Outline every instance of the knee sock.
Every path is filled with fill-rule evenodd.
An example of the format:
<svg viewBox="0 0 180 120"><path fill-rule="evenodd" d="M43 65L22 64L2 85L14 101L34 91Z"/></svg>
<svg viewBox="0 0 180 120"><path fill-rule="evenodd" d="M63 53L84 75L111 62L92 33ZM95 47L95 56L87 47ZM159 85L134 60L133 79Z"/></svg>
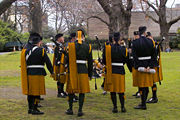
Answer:
<svg viewBox="0 0 180 120"><path fill-rule="evenodd" d="M79 96L79 111L82 111L83 104L84 102L85 94L84 93L80 93Z"/></svg>
<svg viewBox="0 0 180 120"><path fill-rule="evenodd" d="M152 87L152 97L153 99L157 99L157 85L154 83Z"/></svg>
<svg viewBox="0 0 180 120"><path fill-rule="evenodd" d="M60 90L62 94L64 91L64 83L60 83Z"/></svg>
<svg viewBox="0 0 180 120"><path fill-rule="evenodd" d="M111 98L114 108L117 108L117 100L116 93L114 92L109 93L111 94Z"/></svg>
<svg viewBox="0 0 180 120"><path fill-rule="evenodd" d="M68 94L68 97L69 109L72 110L73 104L73 98L74 94Z"/></svg>
<svg viewBox="0 0 180 120"><path fill-rule="evenodd" d="M146 101L148 97L149 89L148 87L145 87L145 101Z"/></svg>
<svg viewBox="0 0 180 120"><path fill-rule="evenodd" d="M146 90L143 86L143 88L140 88L141 100L141 102L142 106L146 106Z"/></svg>
<svg viewBox="0 0 180 120"><path fill-rule="evenodd" d="M62 93L61 92L61 87L60 82L57 82L57 86L58 94Z"/></svg>
<svg viewBox="0 0 180 120"><path fill-rule="evenodd" d="M124 96L125 98L124 93L119 93L119 99L121 104L121 108L125 107L124 106L125 100Z"/></svg>

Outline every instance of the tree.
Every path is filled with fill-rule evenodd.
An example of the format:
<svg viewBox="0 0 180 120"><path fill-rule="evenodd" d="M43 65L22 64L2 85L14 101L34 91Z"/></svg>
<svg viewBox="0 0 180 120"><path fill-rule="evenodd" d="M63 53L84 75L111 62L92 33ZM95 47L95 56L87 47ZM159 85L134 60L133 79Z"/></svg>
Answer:
<svg viewBox="0 0 180 120"><path fill-rule="evenodd" d="M4 1L0 2L0 15L2 15L12 4L12 3L16 1L17 0L2 0Z"/></svg>
<svg viewBox="0 0 180 120"><path fill-rule="evenodd" d="M122 37L126 38L127 40L128 36L128 33L129 27L131 23L131 11L133 7L133 1L131 0L121 1L123 0L97 0L102 7L105 12L108 16L109 18L109 22L108 22L97 16L93 16L91 17L96 18L100 20L105 23L108 27L109 28L109 32L111 35L114 31L115 32L119 31L121 33Z"/></svg>
<svg viewBox="0 0 180 120"><path fill-rule="evenodd" d="M160 33L161 37L165 37L166 38L165 41L165 47L168 47L169 45L169 41L168 34L171 26L180 20L180 15L173 19L173 18L168 21L167 18L167 13L166 15L167 9L166 5L168 0L156 0L154 4L154 2L150 2L149 0L141 0L141 5L143 1L144 3L145 3L149 6L148 8L144 10L143 6L142 8L144 12L145 12L146 16L153 20L155 23L159 24L160 28ZM158 17L158 18L155 17L148 13L149 9L150 8L155 12Z"/></svg>
<svg viewBox="0 0 180 120"><path fill-rule="evenodd" d="M36 32L40 34L42 34L42 16L41 1L39 0L29 0L29 4L30 12L29 10L30 14L30 22L31 32Z"/></svg>

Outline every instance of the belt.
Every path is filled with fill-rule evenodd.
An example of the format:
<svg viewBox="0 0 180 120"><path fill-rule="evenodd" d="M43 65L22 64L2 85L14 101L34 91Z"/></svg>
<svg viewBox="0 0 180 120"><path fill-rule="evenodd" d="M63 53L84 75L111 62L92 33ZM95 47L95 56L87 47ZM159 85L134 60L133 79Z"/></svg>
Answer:
<svg viewBox="0 0 180 120"><path fill-rule="evenodd" d="M138 60L147 60L151 59L151 56L146 56L148 57L138 57Z"/></svg>
<svg viewBox="0 0 180 120"><path fill-rule="evenodd" d="M122 63L112 63L112 66L124 66L124 64Z"/></svg>
<svg viewBox="0 0 180 120"><path fill-rule="evenodd" d="M44 66L42 65L31 65L27 66L27 68L44 68Z"/></svg>
<svg viewBox="0 0 180 120"><path fill-rule="evenodd" d="M82 64L86 64L88 62L85 60L76 60L76 63Z"/></svg>

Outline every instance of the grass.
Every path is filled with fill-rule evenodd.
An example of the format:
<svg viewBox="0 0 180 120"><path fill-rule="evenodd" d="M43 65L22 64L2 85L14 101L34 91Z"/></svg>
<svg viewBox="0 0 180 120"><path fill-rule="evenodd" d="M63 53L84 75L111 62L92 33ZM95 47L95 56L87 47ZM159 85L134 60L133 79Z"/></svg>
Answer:
<svg viewBox="0 0 180 120"><path fill-rule="evenodd" d="M158 94L159 102L156 104L147 104L148 110L144 111L140 110L134 110L133 106L137 105L140 101L140 99L137 99L132 96L138 88L132 87L132 76L130 72L126 69L126 105L127 113L112 114L111 109L112 109L112 105L109 94L105 96L101 95L102 91L100 88L101 82L102 84L102 79L98 79L97 82L98 86L98 90L94 90L94 80L90 80L91 89L91 93L86 94L86 98L83 111L84 109L85 116L79 118L75 115L71 116L68 116L64 113L68 106L67 99L57 98L55 92L56 94L56 82L51 79L48 74L46 78L46 88L52 92L47 92L47 97L45 97L45 101L41 103L44 107L40 109L46 113L42 116L33 116L27 114L27 102L25 97L19 92L21 88L20 73L20 53L18 52L8 54L4 55L0 55L0 88L6 89L6 91L0 91L0 108L0 120L19 119L41 120L39 119L48 120L57 120L55 119L64 120L75 120L79 119L88 120L118 120L122 119L133 120L145 120L143 119L152 120L158 120L156 119L165 120L176 120L180 118L180 72L180 52L166 53L162 53L163 67L163 71L164 79L161 86L158 85ZM77 114L78 105L77 103L74 103L74 113ZM97 58L97 53L96 50L93 54L94 58ZM119 99L118 101L119 111L120 109ZM149 97L151 97L151 89L150 91ZM52 60L52 55L50 55L50 56ZM9 89L14 91L8 91ZM17 96L19 97L12 97Z"/></svg>

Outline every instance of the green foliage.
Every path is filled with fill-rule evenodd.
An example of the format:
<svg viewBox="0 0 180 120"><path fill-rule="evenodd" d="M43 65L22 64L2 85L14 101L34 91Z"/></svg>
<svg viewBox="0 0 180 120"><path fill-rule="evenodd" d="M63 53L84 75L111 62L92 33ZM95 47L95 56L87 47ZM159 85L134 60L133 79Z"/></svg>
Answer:
<svg viewBox="0 0 180 120"><path fill-rule="evenodd" d="M2 21L0 21L0 50L1 52L4 48L4 46L6 42L17 41L17 38L21 36L21 35L14 31L11 27L11 25L9 25L9 24Z"/></svg>
<svg viewBox="0 0 180 120"><path fill-rule="evenodd" d="M174 37L171 39L169 44L171 48L179 48L180 50L180 44L179 46L180 42L180 28L178 28L177 33L177 37Z"/></svg>

